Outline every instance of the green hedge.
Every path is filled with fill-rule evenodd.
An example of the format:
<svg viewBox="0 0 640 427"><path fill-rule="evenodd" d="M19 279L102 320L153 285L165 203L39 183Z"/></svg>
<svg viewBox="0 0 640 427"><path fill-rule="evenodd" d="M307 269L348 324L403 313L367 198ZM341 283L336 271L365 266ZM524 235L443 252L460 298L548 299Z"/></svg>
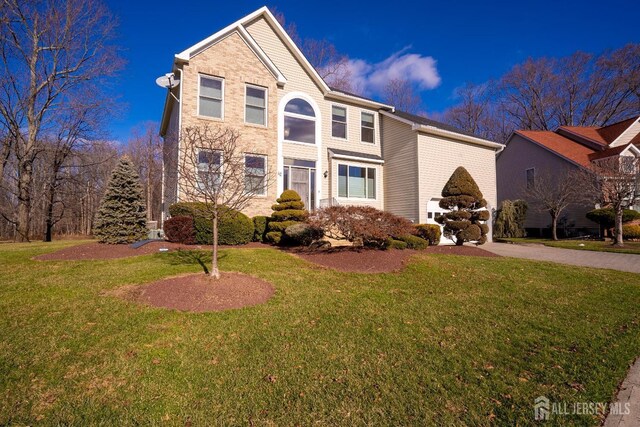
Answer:
<svg viewBox="0 0 640 427"><path fill-rule="evenodd" d="M406 242L400 240L392 239L394 238L390 238L386 240L385 248L388 249L397 249L402 250L407 249L408 245Z"/></svg>
<svg viewBox="0 0 640 427"><path fill-rule="evenodd" d="M253 240L255 228L252 220L241 212L222 207L219 212L223 212L218 223L218 243L222 245L239 245L248 243ZM199 202L184 202L171 205L169 209L171 216L189 216L193 218L194 224L195 242L198 244L204 244L209 245L213 243L213 225L205 203Z"/></svg>
<svg viewBox="0 0 640 427"><path fill-rule="evenodd" d="M403 241L407 244L407 248L411 249L415 249L419 250L427 248L429 244L428 240L426 240L420 237L408 234L408 235L399 236L397 240Z"/></svg>
<svg viewBox="0 0 640 427"><path fill-rule="evenodd" d="M623 225L623 238L626 239L640 239L640 225Z"/></svg>
<svg viewBox="0 0 640 427"><path fill-rule="evenodd" d="M436 224L415 224L416 233L418 236L428 241L430 246L434 246L439 244L441 236L441 227Z"/></svg>
<svg viewBox="0 0 640 427"><path fill-rule="evenodd" d="M254 232L253 241L262 242L264 241L269 217L263 216L256 216L252 218L254 225Z"/></svg>

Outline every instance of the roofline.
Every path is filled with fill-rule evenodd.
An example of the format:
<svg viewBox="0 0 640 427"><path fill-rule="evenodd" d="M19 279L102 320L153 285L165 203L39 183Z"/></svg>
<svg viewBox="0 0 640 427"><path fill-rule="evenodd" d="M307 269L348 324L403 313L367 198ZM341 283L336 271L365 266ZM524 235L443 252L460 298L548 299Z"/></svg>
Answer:
<svg viewBox="0 0 640 427"><path fill-rule="evenodd" d="M445 137L454 138L466 142L487 147L501 151L506 147L502 144L479 138L466 135L456 132L446 130L435 127L435 126L420 124L385 111L380 111L381 114L411 126L413 131L422 132Z"/></svg>
<svg viewBox="0 0 640 427"><path fill-rule="evenodd" d="M593 139L578 133L574 131L569 129L565 126L561 126L557 128L556 133L565 132L570 134L570 135L578 138L584 140L595 147L589 147L601 151L608 148L608 144L605 139L606 146ZM579 143L579 141L573 141Z"/></svg>
<svg viewBox="0 0 640 427"><path fill-rule="evenodd" d="M631 129L631 127L639 121L640 121L640 116L636 116L631 124L617 137L608 145L611 147L615 147L616 142L626 133ZM611 126L615 124L617 123L610 125Z"/></svg>
<svg viewBox="0 0 640 427"><path fill-rule="evenodd" d="M266 12L271 14L265 6L233 23L203 40L175 55L175 62L187 62L195 55L199 53L212 44L230 35L234 32L237 32L249 47L276 78L279 85L283 85L287 82L286 78L253 38L244 27L243 24L250 21Z"/></svg>
<svg viewBox="0 0 640 427"><path fill-rule="evenodd" d="M521 134L520 131L516 130L511 135L505 145L506 146L515 134L538 146L559 157L574 165L586 170L586 167L563 155L530 138L525 135ZM552 133L554 132L548 131Z"/></svg>
<svg viewBox="0 0 640 427"><path fill-rule="evenodd" d="M386 162L382 159L374 159L363 157L340 154L334 152L329 149L330 155L331 153L330 158L347 160L358 161L365 163L383 164Z"/></svg>
<svg viewBox="0 0 640 427"><path fill-rule="evenodd" d="M376 101L357 96L352 95L342 92L330 89L330 90L325 96L330 98L355 102L357 102L363 105L374 107L380 109L384 109L393 112L395 111L395 107L393 106Z"/></svg>

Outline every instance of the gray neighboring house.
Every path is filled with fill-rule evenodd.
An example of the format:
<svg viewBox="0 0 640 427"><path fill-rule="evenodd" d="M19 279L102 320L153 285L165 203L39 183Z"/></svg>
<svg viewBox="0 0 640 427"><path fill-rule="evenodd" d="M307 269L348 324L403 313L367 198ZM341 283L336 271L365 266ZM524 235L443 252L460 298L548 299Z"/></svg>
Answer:
<svg viewBox="0 0 640 427"><path fill-rule="evenodd" d="M529 236L541 236L549 234L551 221L549 213L537 211L525 195L527 185L535 180L537 175L549 173L554 174L588 166L594 161L615 156L633 156L640 159L640 117L634 117L603 127L584 127L562 126L555 131L516 131L509 137L504 150L497 155L497 173L498 201L521 199L527 200L530 206L525 225ZM586 218L586 212L594 209L594 205L572 205L564 211L558 232L570 236L600 233L598 225Z"/></svg>

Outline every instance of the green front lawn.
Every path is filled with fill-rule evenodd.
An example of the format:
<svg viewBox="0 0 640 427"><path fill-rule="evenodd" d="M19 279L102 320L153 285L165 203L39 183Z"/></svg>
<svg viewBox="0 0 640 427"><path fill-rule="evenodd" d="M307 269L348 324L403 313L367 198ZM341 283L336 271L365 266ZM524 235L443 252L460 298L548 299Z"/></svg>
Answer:
<svg viewBox="0 0 640 427"><path fill-rule="evenodd" d="M640 275L510 259L420 255L402 273L373 275L341 273L316 267L288 254L270 249L223 250L221 268L259 276L273 283L277 294L266 305L219 313L191 314L139 306L104 294L125 284L136 284L199 269L196 265L183 265L169 253L113 261L43 262L29 260L31 256L75 243L0 244L0 424L43 424L295 425L444 425L533 424L533 400L541 394L556 402L609 402L632 361L640 354ZM558 424L597 425L599 419L589 416L551 418Z"/></svg>
<svg viewBox="0 0 640 427"><path fill-rule="evenodd" d="M554 241L550 239L532 238L511 238L507 239L499 239L516 243L536 243L543 244L546 246L563 248L568 249L587 250L591 251L612 252L636 254L640 254L640 242L624 242L624 247L620 248L612 246L612 242L585 240L562 240Z"/></svg>

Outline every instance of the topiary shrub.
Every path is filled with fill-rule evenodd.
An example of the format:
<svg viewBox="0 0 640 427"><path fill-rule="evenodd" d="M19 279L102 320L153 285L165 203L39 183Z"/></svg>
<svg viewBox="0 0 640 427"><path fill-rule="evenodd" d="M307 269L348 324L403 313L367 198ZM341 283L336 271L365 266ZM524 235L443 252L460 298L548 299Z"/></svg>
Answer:
<svg viewBox="0 0 640 427"><path fill-rule="evenodd" d="M640 239L640 225L624 225L623 228L623 235L624 239L632 240L636 240Z"/></svg>
<svg viewBox="0 0 640 427"><path fill-rule="evenodd" d="M295 224L303 222L307 219L308 213L304 208L304 204L297 192L290 190L285 190L277 200L277 203L272 206L273 213L268 222L267 229L269 237L268 242L275 244L285 243L287 239L282 239L284 231L289 227Z"/></svg>
<svg viewBox="0 0 640 427"><path fill-rule="evenodd" d="M423 239L427 240L430 246L435 246L439 244L441 236L441 227L436 224L418 224L414 226L416 231L415 234Z"/></svg>
<svg viewBox="0 0 640 427"><path fill-rule="evenodd" d="M324 234L322 230L305 223L296 223L286 228L282 236L286 243L292 245L310 246L313 242L322 238Z"/></svg>
<svg viewBox="0 0 640 427"><path fill-rule="evenodd" d="M409 249L414 249L419 250L426 249L429 245L428 241L420 237L410 234L406 234L408 235L403 235L398 237L397 239L406 243Z"/></svg>
<svg viewBox="0 0 640 427"><path fill-rule="evenodd" d="M254 232L253 241L259 242L263 242L265 238L266 228L267 230L268 217L264 216L256 216L252 218L254 225Z"/></svg>
<svg viewBox="0 0 640 427"><path fill-rule="evenodd" d="M478 245L486 243L488 227L481 227L482 223L490 218L489 212L484 209L487 203L474 180L464 167L458 167L445 185L442 191L442 198L439 203L440 207L449 211L435 218L436 222L443 225L445 236L455 241L456 245L461 245L465 242L474 242Z"/></svg>
<svg viewBox="0 0 640 427"><path fill-rule="evenodd" d="M332 206L314 211L310 219L310 224L323 230L327 236L339 240L346 240L352 242L362 242L363 245L384 248L388 239L395 236L400 236L414 233L413 225L409 220L372 207L360 206Z"/></svg>
<svg viewBox="0 0 640 427"><path fill-rule="evenodd" d="M408 245L405 241L397 240L392 238L388 238L385 242L384 248L387 249L397 249L402 250L407 249Z"/></svg>
<svg viewBox="0 0 640 427"><path fill-rule="evenodd" d="M138 174L129 158L123 157L118 163L113 171L108 183L106 192L101 202L96 218L93 232L100 243L119 244L135 242L147 238L148 232L146 224L146 210L143 193Z"/></svg>
<svg viewBox="0 0 640 427"><path fill-rule="evenodd" d="M251 242L254 236L255 229L253 221L243 213L226 208L220 208L221 213L224 210L218 223L218 243L222 245L239 245ZM193 224L196 244L209 245L213 244L213 227L212 222L208 217L206 205L200 202L184 202L174 204L169 207L170 214L178 213L193 218Z"/></svg>
<svg viewBox="0 0 640 427"><path fill-rule="evenodd" d="M272 232L267 232L265 236L265 241L272 244L277 245L280 243L282 236L282 232L270 231Z"/></svg>
<svg viewBox="0 0 640 427"><path fill-rule="evenodd" d="M192 217L186 216L176 216L168 219L164 222L163 227L166 238L170 242L185 244L195 244L195 238L194 221Z"/></svg>

